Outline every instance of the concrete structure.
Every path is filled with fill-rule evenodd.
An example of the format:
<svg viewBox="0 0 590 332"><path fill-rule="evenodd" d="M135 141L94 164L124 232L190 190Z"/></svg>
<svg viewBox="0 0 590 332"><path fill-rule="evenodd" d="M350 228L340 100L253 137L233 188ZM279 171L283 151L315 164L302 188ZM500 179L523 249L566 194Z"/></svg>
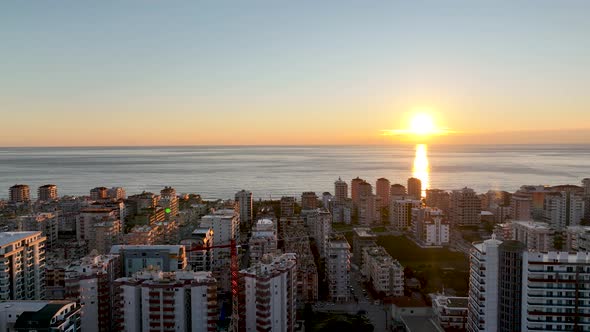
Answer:
<svg viewBox="0 0 590 332"><path fill-rule="evenodd" d="M321 200L322 202L322 207L330 211L332 210L332 205L334 198L329 192L324 192L323 191Z"/></svg>
<svg viewBox="0 0 590 332"><path fill-rule="evenodd" d="M190 272L186 271L168 272L153 270L147 270L136 273L133 277L116 279L115 286L118 294L116 298L117 304L115 319L117 326L116 331L136 332L153 331L163 332L168 331L200 331L215 332L218 318L216 283L210 272Z"/></svg>
<svg viewBox="0 0 590 332"><path fill-rule="evenodd" d="M544 221L548 223L557 230L564 230L569 226L574 226L579 225L584 215L584 200L582 195L569 191L562 191L545 195L544 216Z"/></svg>
<svg viewBox="0 0 590 332"><path fill-rule="evenodd" d="M498 316L498 304L499 298L498 291L499 255L499 247L502 241L497 240L493 234L491 239L479 243L475 243L471 249L470 256L470 273L469 288L468 311L468 325L467 330L472 332L479 331L486 331L490 332L498 330L497 318Z"/></svg>
<svg viewBox="0 0 590 332"><path fill-rule="evenodd" d="M59 228L58 225L58 217L55 213L47 212L39 213L17 217L17 231L41 231L46 238L45 244L48 250L52 249L57 244Z"/></svg>
<svg viewBox="0 0 590 332"><path fill-rule="evenodd" d="M350 284L350 246L344 236L334 236L329 239L325 264L326 266L326 276L328 280L328 286L329 300L336 303L341 303L348 302L351 296L349 288Z"/></svg>
<svg viewBox="0 0 590 332"><path fill-rule="evenodd" d="M77 225L76 230L76 236L78 241L84 241L89 242L93 236L93 225L100 222L104 221L108 221L117 220L118 218L116 209L107 207L101 207L99 208L87 208L81 209L76 222Z"/></svg>
<svg viewBox="0 0 590 332"><path fill-rule="evenodd" d="M46 238L38 231L32 231L30 232L4 232L0 233L0 269L3 273L0 274L0 300L39 300L44 298L44 291L43 287L45 283L44 273L45 265L45 244Z"/></svg>
<svg viewBox="0 0 590 332"><path fill-rule="evenodd" d="M280 201L280 205L281 217L292 217L295 213L295 197L283 196Z"/></svg>
<svg viewBox="0 0 590 332"><path fill-rule="evenodd" d="M586 178L582 180L583 195L584 205L584 216L586 220L590 220L590 178Z"/></svg>
<svg viewBox="0 0 590 332"><path fill-rule="evenodd" d="M372 225L381 222L381 198L375 195L368 193L363 192L359 199L358 206L358 220L359 224L364 225ZM359 188L368 190L370 187L361 184Z"/></svg>
<svg viewBox="0 0 590 332"><path fill-rule="evenodd" d="M417 178L412 177L407 180L407 190L408 196L409 196L413 199L419 200L422 196L422 185L421 180Z"/></svg>
<svg viewBox="0 0 590 332"><path fill-rule="evenodd" d="M240 217L240 221L248 225L252 223L254 219L253 212L253 196L251 191L241 190L235 194L235 200Z"/></svg>
<svg viewBox="0 0 590 332"><path fill-rule="evenodd" d="M355 178L351 180L351 197L353 204L353 205L357 205L359 203L360 197L360 186L361 184L366 182L366 181L358 177Z"/></svg>
<svg viewBox="0 0 590 332"><path fill-rule="evenodd" d="M512 234L512 239L524 243L528 250L544 252L553 250L555 232L548 223L529 221L522 221L516 220L511 222Z"/></svg>
<svg viewBox="0 0 590 332"><path fill-rule="evenodd" d="M93 200L104 200L109 198L108 195L108 188L104 187L96 187L90 190L90 198Z"/></svg>
<svg viewBox="0 0 590 332"><path fill-rule="evenodd" d="M124 188L120 187L113 187L107 190L107 194L108 198L115 200L121 200L126 198L126 192Z"/></svg>
<svg viewBox="0 0 590 332"><path fill-rule="evenodd" d="M376 246L377 235L369 228L359 228L353 228L353 263L360 268L363 263L363 258L362 256L363 248L370 246Z"/></svg>
<svg viewBox="0 0 590 332"><path fill-rule="evenodd" d="M315 303L318 299L318 271L311 250L307 231L301 221L294 221L289 224L282 227L282 237L284 240L284 252L296 254L297 292L297 303Z"/></svg>
<svg viewBox="0 0 590 332"><path fill-rule="evenodd" d="M404 296L404 279L403 266L396 260L391 257L383 247L365 247L363 250L363 259L362 272L365 277L367 277L373 288L377 293L381 293L385 296Z"/></svg>
<svg viewBox="0 0 590 332"><path fill-rule="evenodd" d="M409 198L406 189L406 187L400 184L392 184L390 188L390 198L389 202L392 200L399 200Z"/></svg>
<svg viewBox="0 0 590 332"><path fill-rule="evenodd" d="M16 203L25 203L30 201L30 190L28 185L22 184L16 184L12 186L11 186L9 190L9 202Z"/></svg>
<svg viewBox="0 0 590 332"><path fill-rule="evenodd" d="M468 306L468 297L455 297L436 294L432 299L432 304L435 320L441 328L446 329L455 328L453 329L465 330L467 326Z"/></svg>
<svg viewBox="0 0 590 332"><path fill-rule="evenodd" d="M333 222L336 223L352 224L353 204L351 199L345 199L344 201L340 201L336 202L332 205Z"/></svg>
<svg viewBox="0 0 590 332"><path fill-rule="evenodd" d="M0 331L13 332L25 331L30 332L34 331L39 332L81 332L80 319L80 306L74 301L6 301L0 303Z"/></svg>
<svg viewBox="0 0 590 332"><path fill-rule="evenodd" d="M399 230L403 230L408 229L410 225L412 220L412 208L418 208L422 205L420 200L405 199L403 200L392 200L389 211L389 218L390 224Z"/></svg>
<svg viewBox="0 0 590 332"><path fill-rule="evenodd" d="M433 207L437 208L441 210L448 216L450 205L450 195L447 191L439 189L425 189L425 202L426 206Z"/></svg>
<svg viewBox="0 0 590 332"><path fill-rule="evenodd" d="M110 255L121 255L122 275L124 276L131 277L137 272L150 267L156 268L166 272L173 272L185 269L187 262L185 247L182 245L116 245L111 248Z"/></svg>
<svg viewBox="0 0 590 332"><path fill-rule="evenodd" d="M210 248L214 245L214 231L210 228L196 228L191 234L190 238L184 239L180 241L180 244L185 246L185 250L187 253L187 260L188 268L193 271L212 271L213 265L213 249L205 249ZM195 246L203 247L203 250L195 250L187 251Z"/></svg>
<svg viewBox="0 0 590 332"><path fill-rule="evenodd" d="M564 251L577 252L590 252L590 226L569 226L566 230L565 234L566 236L566 243Z"/></svg>
<svg viewBox="0 0 590 332"><path fill-rule="evenodd" d="M510 219L515 220L528 221L533 220L533 213L532 215L533 208L532 195L528 193L518 191L512 195L510 202Z"/></svg>
<svg viewBox="0 0 590 332"><path fill-rule="evenodd" d="M318 208L318 198L315 192L303 192L301 196L301 206L302 210L312 210Z"/></svg>
<svg viewBox="0 0 590 332"><path fill-rule="evenodd" d="M122 243L123 235L123 231L121 221L118 219L111 219L97 222L92 225L92 231L88 240L88 251L96 250L100 254L104 254L109 253L112 246Z"/></svg>
<svg viewBox="0 0 590 332"><path fill-rule="evenodd" d="M450 225L444 216L443 211L437 208L423 207L425 208L412 208L412 230L414 234L414 238L423 246L431 246L438 247L449 244L450 238Z"/></svg>
<svg viewBox="0 0 590 332"><path fill-rule="evenodd" d="M335 192L334 197L335 202L342 202L348 199L348 184L340 178L338 178L338 179L334 184L335 188Z"/></svg>
<svg viewBox="0 0 590 332"><path fill-rule="evenodd" d="M249 243L250 263L254 264L260 261L264 255L271 254L275 254L277 251L277 238L276 221L269 218L264 218L257 221L252 233Z"/></svg>
<svg viewBox="0 0 590 332"><path fill-rule="evenodd" d="M380 208L384 208L389 206L388 205L390 200L390 191L391 185L389 180L385 178L379 178L376 183L376 195L380 198L381 202Z"/></svg>
<svg viewBox="0 0 590 332"><path fill-rule="evenodd" d="M450 200L449 219L452 225L457 226L474 226L480 224L481 216L481 204L480 200L473 189L468 188L464 188L460 190L453 190L450 196Z"/></svg>
<svg viewBox="0 0 590 332"><path fill-rule="evenodd" d="M201 218L200 227L213 229L214 241L214 245L229 245L233 238L239 244L239 233L240 219L235 210L229 209L221 209L214 212ZM215 248L213 251L213 268L212 266L213 275L219 284L221 292L230 292L230 274L226 272L229 271L231 262L230 257L230 248Z"/></svg>
<svg viewBox="0 0 590 332"><path fill-rule="evenodd" d="M117 278L121 277L119 255L100 255L98 256L88 256L69 265L65 270L65 278L66 298L74 301L78 301L81 306L81 327L83 331L91 331L106 332L115 330L114 318L115 302L115 291L113 283Z"/></svg>
<svg viewBox="0 0 590 332"><path fill-rule="evenodd" d="M41 186L38 188L37 195L39 201L46 202L57 200L58 198L57 186L53 184L48 184Z"/></svg>
<svg viewBox="0 0 590 332"><path fill-rule="evenodd" d="M165 215L165 220L168 221L176 220L179 213L179 202L178 197L174 188L168 186L160 191L160 196L158 201L158 205L164 209Z"/></svg>
<svg viewBox="0 0 590 332"><path fill-rule="evenodd" d="M522 276L522 318L520 324L521 331L545 331L552 330L575 331L590 331L590 290L588 286L590 275L590 252L579 252L575 254L569 254L565 252L551 252L545 253L525 252L523 257Z"/></svg>
<svg viewBox="0 0 590 332"><path fill-rule="evenodd" d="M318 209L308 214L307 219L307 223L310 230L310 234L316 241L320 257L325 258L327 253L328 244L328 240L332 232L332 217L330 213L325 210Z"/></svg>
<svg viewBox="0 0 590 332"><path fill-rule="evenodd" d="M287 253L280 256L266 256L261 263L256 264L247 269L240 271L241 288L240 293L244 295L240 304L239 330L251 332L258 331L269 331L294 332L296 312L296 255Z"/></svg>

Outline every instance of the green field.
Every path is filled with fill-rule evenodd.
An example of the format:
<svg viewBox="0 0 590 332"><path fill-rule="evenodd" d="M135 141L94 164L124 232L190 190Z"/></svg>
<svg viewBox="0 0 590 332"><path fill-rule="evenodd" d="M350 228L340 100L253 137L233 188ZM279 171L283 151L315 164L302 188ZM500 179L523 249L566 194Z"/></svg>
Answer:
<svg viewBox="0 0 590 332"><path fill-rule="evenodd" d="M397 259L403 266L412 269L411 273L421 281L423 293L439 292L443 289L448 290L452 289L459 295L466 295L468 288L469 264L468 258L462 253L451 251L445 248L430 248L426 249L418 246L412 241L405 237L401 236L380 236L378 239L378 245L383 246L393 258Z"/></svg>

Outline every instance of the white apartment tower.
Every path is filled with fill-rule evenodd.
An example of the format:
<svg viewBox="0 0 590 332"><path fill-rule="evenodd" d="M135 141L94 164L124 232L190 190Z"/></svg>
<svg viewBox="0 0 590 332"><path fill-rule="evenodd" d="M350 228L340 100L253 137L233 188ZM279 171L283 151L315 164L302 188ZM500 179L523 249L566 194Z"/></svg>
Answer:
<svg viewBox="0 0 590 332"><path fill-rule="evenodd" d="M117 291L117 308L115 312L117 331L136 332L156 332L176 331L209 332L216 331L216 323L218 319L217 308L216 282L210 272L196 272L180 271L168 273L154 270L144 270L131 277L117 279L114 284Z"/></svg>
<svg viewBox="0 0 590 332"><path fill-rule="evenodd" d="M584 215L584 201L583 196L567 191L555 193L545 195L544 214L544 221L550 224L554 228L558 230L563 230L570 226L574 226L579 225Z"/></svg>
<svg viewBox="0 0 590 332"><path fill-rule="evenodd" d="M295 327L296 311L297 280L296 275L296 256L292 253L288 253L278 256L268 255L260 262L247 269L240 271L241 288L240 293L245 295L240 306L239 330L250 332L260 331L279 332L293 332Z"/></svg>
<svg viewBox="0 0 590 332"><path fill-rule="evenodd" d="M343 236L336 236L329 239L325 266L326 264L329 291L328 289L330 302L341 303L349 301L350 297L349 284L350 286L350 246L347 241Z"/></svg>
<svg viewBox="0 0 590 332"><path fill-rule="evenodd" d="M45 243L46 239L40 231L31 231L29 232L4 232L0 233L0 271L4 272L0 276L0 300L39 300L44 298L44 291L43 287L45 282L44 276L45 266Z"/></svg>

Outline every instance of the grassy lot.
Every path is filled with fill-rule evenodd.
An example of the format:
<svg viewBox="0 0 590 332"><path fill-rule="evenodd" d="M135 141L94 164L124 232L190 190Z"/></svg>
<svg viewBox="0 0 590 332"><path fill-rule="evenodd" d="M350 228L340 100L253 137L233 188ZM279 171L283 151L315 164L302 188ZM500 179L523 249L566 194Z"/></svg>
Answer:
<svg viewBox="0 0 590 332"><path fill-rule="evenodd" d="M425 249L418 246L412 241L402 236L380 236L378 239L378 244L386 249L391 256L399 261L405 267L410 268L410 277L416 277L421 283L423 293L438 292L442 291L443 287L447 290L452 289L459 295L466 295L468 289L469 267L468 257L461 253L451 251L445 248L437 249L433 248Z"/></svg>
<svg viewBox="0 0 590 332"><path fill-rule="evenodd" d="M334 313L329 313L315 312L311 318L306 321L306 331L317 332L331 332L338 331L343 332L347 331L354 332L372 332L374 329L371 323L365 316L361 315L338 314Z"/></svg>

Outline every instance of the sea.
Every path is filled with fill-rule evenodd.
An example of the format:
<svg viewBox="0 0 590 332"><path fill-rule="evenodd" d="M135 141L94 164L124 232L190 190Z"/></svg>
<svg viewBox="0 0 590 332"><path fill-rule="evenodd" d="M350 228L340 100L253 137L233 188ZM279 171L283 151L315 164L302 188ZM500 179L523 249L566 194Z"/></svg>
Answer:
<svg viewBox="0 0 590 332"><path fill-rule="evenodd" d="M90 147L38 148L0 148L0 198L8 198L8 188L16 183L29 184L33 198L38 186L49 183L58 185L58 195L88 195L90 189L99 186L111 187L116 186L124 187L129 195L143 191L158 192L165 186L172 186L180 193L197 193L208 199L228 199L241 189L251 190L256 199L277 199L285 195L298 196L305 191L315 191L319 196L324 192L333 192L335 179L341 178L348 182L357 176L374 184L378 178L385 177L392 183L406 184L408 177L415 176L422 180L424 188L436 188L448 190L469 187L483 193L491 189L515 191L522 185L534 185L579 184L583 178L590 177L590 145L420 145L359 146L193 146L171 147Z"/></svg>

